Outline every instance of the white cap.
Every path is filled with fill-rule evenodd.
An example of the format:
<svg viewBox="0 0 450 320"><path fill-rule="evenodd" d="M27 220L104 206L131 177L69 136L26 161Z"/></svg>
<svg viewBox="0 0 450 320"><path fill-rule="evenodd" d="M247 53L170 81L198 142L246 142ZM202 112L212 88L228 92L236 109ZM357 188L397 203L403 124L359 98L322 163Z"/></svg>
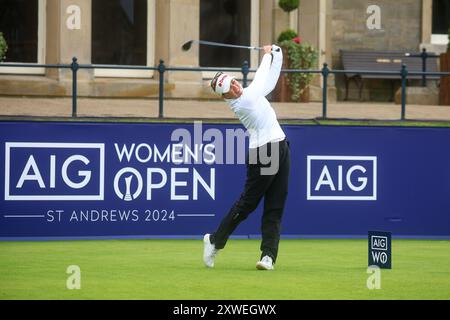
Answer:
<svg viewBox="0 0 450 320"><path fill-rule="evenodd" d="M219 73L221 74L216 74L216 76L211 83L211 85L213 89L217 94L221 95L226 93L230 91L231 86L231 82L235 78L224 73ZM214 83L214 79L216 82ZM215 84L214 88L213 86Z"/></svg>

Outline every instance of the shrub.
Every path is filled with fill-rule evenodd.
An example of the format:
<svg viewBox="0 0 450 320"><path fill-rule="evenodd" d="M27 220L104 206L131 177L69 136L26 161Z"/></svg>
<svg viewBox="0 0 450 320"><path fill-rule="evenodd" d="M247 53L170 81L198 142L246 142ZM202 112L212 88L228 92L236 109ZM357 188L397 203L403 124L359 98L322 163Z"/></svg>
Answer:
<svg viewBox="0 0 450 320"><path fill-rule="evenodd" d="M6 51L7 53L8 47L6 41L3 36L3 34L4 33L0 32L0 62L4 60L6 56Z"/></svg>
<svg viewBox="0 0 450 320"><path fill-rule="evenodd" d="M448 45L447 52L450 52L450 27L448 30L448 35L449 41Z"/></svg>
<svg viewBox="0 0 450 320"><path fill-rule="evenodd" d="M300 0L279 0L279 7L284 10L282 11L289 12L290 12L298 8L300 3Z"/></svg>
<svg viewBox="0 0 450 320"><path fill-rule="evenodd" d="M279 38L278 36L277 43L279 44L284 41L289 41L296 37L298 37L298 34L293 30L291 28L280 33Z"/></svg>
<svg viewBox="0 0 450 320"><path fill-rule="evenodd" d="M287 53L289 60L288 69L294 69L309 70L317 68L318 56L318 52L314 47L307 43L302 43L299 38L293 38L295 39L282 41L280 45ZM287 81L292 93L291 100L297 101L304 90L309 84L314 76L314 74L298 73L292 73L290 74L285 74Z"/></svg>

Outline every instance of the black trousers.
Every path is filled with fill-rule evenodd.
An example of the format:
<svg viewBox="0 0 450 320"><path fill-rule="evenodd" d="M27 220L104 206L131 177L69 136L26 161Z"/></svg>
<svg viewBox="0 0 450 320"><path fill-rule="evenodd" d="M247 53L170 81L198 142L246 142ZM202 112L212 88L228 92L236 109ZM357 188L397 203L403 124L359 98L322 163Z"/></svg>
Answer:
<svg viewBox="0 0 450 320"><path fill-rule="evenodd" d="M247 159L247 176L244 189L240 197L234 204L228 213L221 222L218 228L211 236L211 241L218 250L224 248L229 237L240 223L246 219L257 207L264 196L264 211L262 216L261 227L262 238L261 247L261 257L267 255L271 257L275 263L278 253L281 226L281 222L288 191L288 181L290 169L290 151L287 139L279 142L269 143L257 149L250 149ZM268 169L270 165L265 157L260 157L261 154L266 155L273 159L273 157L278 155L279 165L272 175L264 173L262 169Z"/></svg>

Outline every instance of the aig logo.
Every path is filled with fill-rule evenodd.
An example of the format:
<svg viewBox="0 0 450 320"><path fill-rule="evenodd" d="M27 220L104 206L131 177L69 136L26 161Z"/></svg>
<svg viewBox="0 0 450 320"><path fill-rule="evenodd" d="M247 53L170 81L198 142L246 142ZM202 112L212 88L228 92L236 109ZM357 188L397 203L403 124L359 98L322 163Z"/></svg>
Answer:
<svg viewBox="0 0 450 320"><path fill-rule="evenodd" d="M104 175L105 159L104 144L84 143L49 143L5 142L5 200L19 200L23 201L46 200L104 200Z"/></svg>
<svg viewBox="0 0 450 320"><path fill-rule="evenodd" d="M377 200L377 157L371 156L307 156L307 200Z"/></svg>

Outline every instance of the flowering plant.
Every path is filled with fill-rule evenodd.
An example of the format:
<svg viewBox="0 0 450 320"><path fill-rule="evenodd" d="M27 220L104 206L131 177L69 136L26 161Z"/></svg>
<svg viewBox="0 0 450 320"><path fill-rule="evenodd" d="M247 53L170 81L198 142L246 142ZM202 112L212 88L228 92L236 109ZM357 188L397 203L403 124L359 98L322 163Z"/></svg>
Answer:
<svg viewBox="0 0 450 320"><path fill-rule="evenodd" d="M318 57L318 53L316 49L308 43L302 42L301 38L297 36L289 40L285 40L280 43L279 44L287 54L288 60L288 69L294 69L309 70L317 68ZM313 74L299 73L284 74L292 93L291 99L294 101L298 101L299 97L308 86L314 76Z"/></svg>

